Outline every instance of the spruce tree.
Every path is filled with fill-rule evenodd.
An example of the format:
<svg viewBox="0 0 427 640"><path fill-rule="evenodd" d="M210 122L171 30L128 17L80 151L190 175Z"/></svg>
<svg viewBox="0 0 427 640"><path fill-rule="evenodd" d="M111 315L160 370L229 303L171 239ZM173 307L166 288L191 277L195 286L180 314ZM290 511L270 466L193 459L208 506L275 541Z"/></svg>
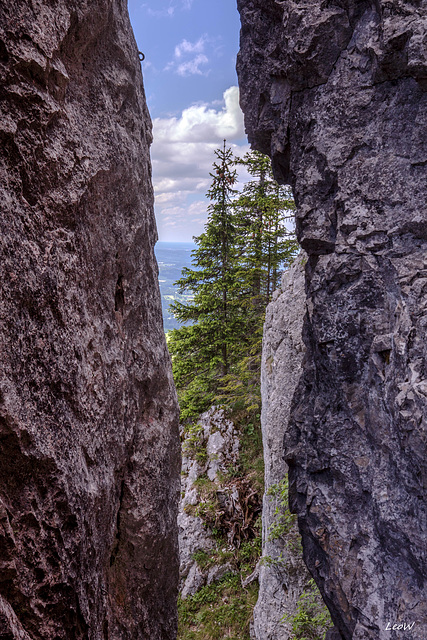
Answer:
<svg viewBox="0 0 427 640"><path fill-rule="evenodd" d="M240 303L244 309L245 339L241 344L241 354L234 368L222 381L222 391L219 397L222 401L244 405L248 411L258 412L260 405L260 373L263 327L266 307L272 297L273 292L278 288L283 270L289 267L298 251L298 245L292 228L294 203L289 187L278 185L273 176L270 158L256 151L247 154L237 163L245 166L248 172L254 179L245 184L242 194L234 201L234 219L239 257L239 275Z"/></svg>
<svg viewBox="0 0 427 640"><path fill-rule="evenodd" d="M194 239L197 247L192 254L192 268L184 268L177 284L180 292L193 297L186 303L176 301L170 306L174 316L182 323L193 323L170 332L168 343L172 356L175 381L180 394L180 401L183 419L200 413L216 401L237 402L256 412L260 402L259 375L262 335L265 308L278 285L282 269L290 264L297 250L295 238L285 225L292 218L293 202L288 189L277 185L272 176L270 159L256 152L249 153L238 164L244 164L253 178L238 196L235 186L237 179L235 167L237 163L224 141L224 147L215 151L216 159L213 166L211 186L207 194L210 204L204 233Z"/></svg>
<svg viewBox="0 0 427 640"><path fill-rule="evenodd" d="M232 200L236 193L235 186L237 176L232 152L224 140L224 147L215 151L216 160L213 164L212 181L207 197L211 199L204 233L195 238L196 248L192 254L193 268L183 268L182 276L177 282L180 293L190 293L193 297L191 301L186 303L175 301L170 308L180 322L194 323L173 331L169 335L169 348L173 356L174 374L178 388L186 388L180 400L184 416L204 408L213 396L220 378L227 375L235 359L239 335L239 328L242 324L242 312L239 299L237 247Z"/></svg>
<svg viewBox="0 0 427 640"><path fill-rule="evenodd" d="M288 267L298 251L298 246L292 227L295 206L289 187L278 185L273 176L270 158L256 151L246 154L239 164L243 165L254 179L246 184L241 195L235 203L236 215L236 223L241 231L240 233L243 259L242 264L242 278L251 290L253 306L260 312L265 308L279 284L283 269Z"/></svg>

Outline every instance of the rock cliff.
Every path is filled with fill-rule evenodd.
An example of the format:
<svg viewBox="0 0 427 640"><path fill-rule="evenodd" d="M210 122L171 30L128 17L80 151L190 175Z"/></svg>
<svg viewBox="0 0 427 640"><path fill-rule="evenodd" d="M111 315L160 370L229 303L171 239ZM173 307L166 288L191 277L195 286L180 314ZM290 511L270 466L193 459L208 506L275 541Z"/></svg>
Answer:
<svg viewBox="0 0 427 640"><path fill-rule="evenodd" d="M0 4L0 176L1 205L0 410L0 637L9 640L83 639L88 640L138 639L163 640L175 638L178 566L176 521L180 462L177 406L163 330L153 246L156 240L150 161L151 123L146 107L138 53L129 22L125 0L61 0L57 2L17 0Z"/></svg>
<svg viewBox="0 0 427 640"><path fill-rule="evenodd" d="M262 409L261 420L265 468L265 491L263 500L262 525L263 534L262 557L259 567L259 597L254 610L253 637L257 640L280 640L293 637L290 619L297 613L299 600L305 591L310 591L310 576L303 562L300 546L300 538L295 519L287 511L286 480L288 469L283 457L283 439L290 412L291 402L302 371L302 362L305 348L302 339L302 329L305 312L304 277L304 265L307 259L303 252L288 271L283 274L281 288L267 308L264 330L261 375ZM321 598L317 592L316 602L321 609ZM317 633L321 637L321 628Z"/></svg>
<svg viewBox="0 0 427 640"><path fill-rule="evenodd" d="M271 155L278 180L292 183L297 206L297 234L309 257L306 268L306 314L303 333L306 351L285 437L285 456L290 469L290 504L298 516L306 563L320 588L336 626L332 637L349 640L427 637L427 600L426 427L427 225L426 198L427 8L425 2L345 0L337 3L260 0L238 0L242 26L238 71L246 125L252 146Z"/></svg>

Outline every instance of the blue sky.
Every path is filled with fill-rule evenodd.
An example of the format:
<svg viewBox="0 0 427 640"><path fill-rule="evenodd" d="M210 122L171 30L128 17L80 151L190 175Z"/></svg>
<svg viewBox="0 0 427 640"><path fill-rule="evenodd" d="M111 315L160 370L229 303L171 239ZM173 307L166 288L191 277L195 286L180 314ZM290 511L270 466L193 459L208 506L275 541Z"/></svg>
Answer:
<svg viewBox="0 0 427 640"><path fill-rule="evenodd" d="M142 66L147 99L153 122L154 143L151 150L156 201L155 205L159 237L162 241L188 241L202 232L208 203L204 195L210 184L209 172L214 158L214 151L225 137L236 155L243 155L248 149L238 97L235 63L238 47L240 23L235 0L129 0L129 12L139 49L146 55Z"/></svg>

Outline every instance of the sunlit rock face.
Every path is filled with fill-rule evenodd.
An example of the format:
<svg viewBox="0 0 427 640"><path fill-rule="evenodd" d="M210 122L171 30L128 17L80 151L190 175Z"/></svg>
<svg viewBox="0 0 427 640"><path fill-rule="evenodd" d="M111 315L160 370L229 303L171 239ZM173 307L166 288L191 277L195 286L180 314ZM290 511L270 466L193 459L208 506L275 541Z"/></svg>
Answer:
<svg viewBox="0 0 427 640"><path fill-rule="evenodd" d="M303 333L306 349L302 374L294 398L285 437L285 458L290 468L292 508L298 513L306 561L331 611L336 626L334 637L356 640L427 637L427 618L426 417L427 379L426 354L427 299L426 124L427 81L426 4L421 2L342 2L332 3L261 0L239 0L242 28L238 66L241 98L251 145L271 155L278 179L292 184L297 204L297 229L300 242L309 255L306 270L306 315Z"/></svg>
<svg viewBox="0 0 427 640"><path fill-rule="evenodd" d="M300 375L305 348L302 339L302 327L305 314L304 277L304 265L308 257L302 252L289 270L283 274L280 288L267 308L264 330L261 372L262 410L261 419L265 469L265 488L262 517L263 528L262 545L262 558L259 564L259 597L255 607L252 633L254 640L282 640L293 636L291 619L297 615L301 596L309 587L310 576L301 556L300 538L296 522L284 524L281 515L284 511L282 491L288 468L283 458L283 438L290 413L291 403ZM313 600L324 606L318 593L312 596Z"/></svg>
<svg viewBox="0 0 427 640"><path fill-rule="evenodd" d="M223 409L213 406L199 417L197 423L189 433L182 428L182 446L181 499L179 505L178 518L180 565L180 596L183 600L193 595L203 586L212 584L235 570L228 559L222 562L209 564L202 568L194 555L198 552L212 553L218 546L212 531L198 510L202 510L207 501L197 485L198 481L209 481L219 500L218 507L218 518L222 517L231 520L237 515L240 507L239 496L236 486L222 479L229 469L236 466L239 458L239 435L232 421L226 417ZM233 549L233 539L229 535L229 546L225 550Z"/></svg>
<svg viewBox="0 0 427 640"><path fill-rule="evenodd" d="M0 3L0 157L1 224L0 389L0 637L10 640L143 639L162 640L175 638L178 569L176 521L180 463L176 400L162 325L161 309L153 247L156 239L149 154L151 124L144 97L141 67L124 0L17 1Z"/></svg>

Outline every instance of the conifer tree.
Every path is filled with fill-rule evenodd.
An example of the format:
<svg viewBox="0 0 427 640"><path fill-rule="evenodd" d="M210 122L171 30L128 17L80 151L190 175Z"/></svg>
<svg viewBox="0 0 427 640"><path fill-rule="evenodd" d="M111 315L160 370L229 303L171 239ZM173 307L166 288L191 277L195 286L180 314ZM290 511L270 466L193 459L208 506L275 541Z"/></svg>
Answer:
<svg viewBox="0 0 427 640"><path fill-rule="evenodd" d="M207 223L203 234L195 238L197 247L192 254L193 269L183 268L182 276L177 282L180 293L186 292L192 294L193 299L186 303L175 301L170 307L178 321L185 323L191 320L192 324L170 332L169 347L174 359L174 375L178 387L187 387L181 402L185 414L186 396L189 400L188 412L192 411L208 402L216 387L220 377L228 374L234 361L242 313L239 302L237 274L238 270L236 238L232 200L236 193L234 186L236 182L235 162L231 150L224 141L223 148L215 151L216 159L213 165L212 182L207 196L210 200Z"/></svg>
<svg viewBox="0 0 427 640"><path fill-rule="evenodd" d="M270 158L256 151L246 154L239 164L243 165L254 179L246 184L241 195L235 203L236 215L236 224L240 227L243 260L242 267L242 279L246 281L252 292L252 302L258 311L265 308L278 286L282 271L290 264L298 251L298 247L292 227L295 206L289 187L278 185L273 176Z"/></svg>
<svg viewBox="0 0 427 640"><path fill-rule="evenodd" d="M192 268L184 268L177 284L180 292L190 294L192 299L185 303L176 301L170 306L174 316L182 323L193 323L170 332L168 343L172 356L175 381L180 392L180 401L183 419L198 414L210 406L216 400L236 401L240 398L245 406L255 411L260 402L259 375L263 323L265 308L278 284L283 267L289 265L298 248L293 234L286 228L286 221L292 217L293 201L287 188L278 186L272 175L270 160L258 152L249 153L240 161L254 178L246 185L239 197L235 188L237 177L233 155L225 145L215 152L216 160L213 165L211 186L207 194L210 204L204 233L195 239L197 247L192 254Z"/></svg>
<svg viewBox="0 0 427 640"><path fill-rule="evenodd" d="M248 172L254 178L245 185L242 193L234 202L234 219L237 231L237 242L239 246L239 283L241 304L244 308L244 316L246 327L243 333L246 337L241 343L241 354L233 370L223 378L219 400L242 405L248 410L257 413L260 407L260 374L263 326L266 307L280 283L280 278L284 268L288 268L298 251L298 244L292 230L294 203L289 187L278 185L273 176L270 158L254 150L237 163L245 166Z"/></svg>

